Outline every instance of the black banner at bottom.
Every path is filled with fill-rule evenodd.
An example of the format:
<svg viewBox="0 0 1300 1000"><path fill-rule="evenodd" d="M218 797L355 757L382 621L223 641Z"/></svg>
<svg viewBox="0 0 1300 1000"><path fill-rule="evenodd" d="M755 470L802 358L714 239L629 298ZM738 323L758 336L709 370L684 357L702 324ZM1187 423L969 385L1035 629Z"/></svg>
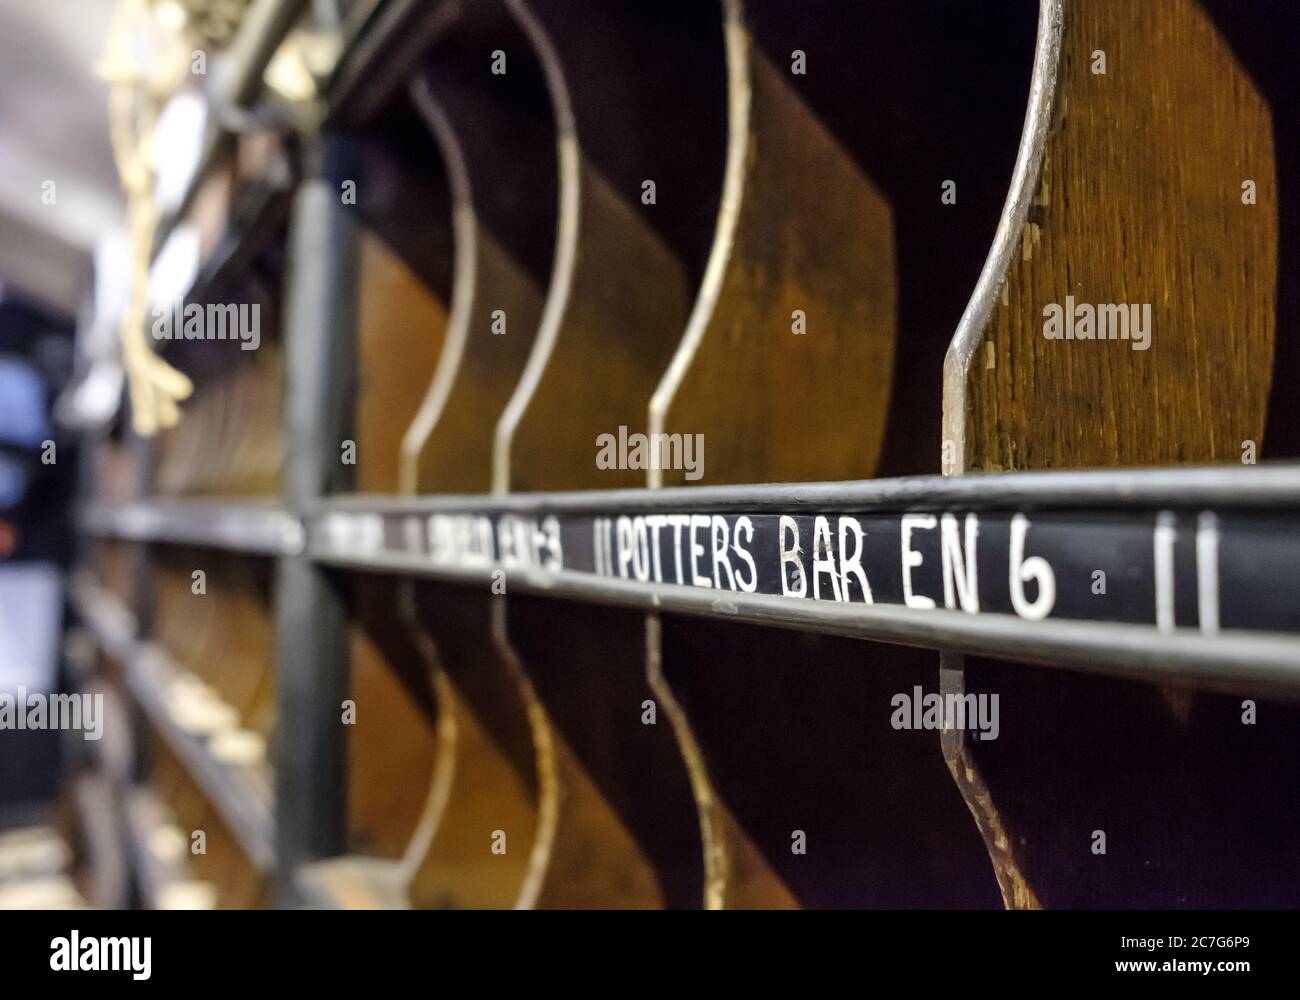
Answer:
<svg viewBox="0 0 1300 1000"><path fill-rule="evenodd" d="M1248 983L1295 982L1295 915L1287 912L899 912L675 914L376 912L94 912L0 913L5 973L9 985L138 988L281 986L328 989L333 996L348 988L407 990L438 981L467 989L501 990L509 980L547 987L586 981L606 988L626 975L671 991L712 972L736 988L757 973L768 983L772 972L786 972L808 987L843 982L885 985L900 992L958 983L980 988L997 981L1124 982L1185 986L1198 981L1229 989Z"/></svg>

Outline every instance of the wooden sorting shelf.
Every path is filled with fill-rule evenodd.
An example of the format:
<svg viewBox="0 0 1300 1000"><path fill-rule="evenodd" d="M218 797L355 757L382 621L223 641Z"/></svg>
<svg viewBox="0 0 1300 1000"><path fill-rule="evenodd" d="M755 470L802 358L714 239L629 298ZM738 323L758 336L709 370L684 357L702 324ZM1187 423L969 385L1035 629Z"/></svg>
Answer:
<svg viewBox="0 0 1300 1000"><path fill-rule="evenodd" d="M290 196L267 177L250 184L193 288L274 304L265 366L186 347L198 392L165 457L193 456L160 478L142 460L132 503L86 502L79 526L137 561L230 552L257 562L256 651L267 649L267 592L274 619L276 771L222 766L169 716L163 694L178 668L156 644L147 585L133 597L143 630L97 586L78 586L78 604L150 722L288 900L317 906L646 907L1230 905L1294 901L1276 888L1300 870L1276 843L1298 829L1300 812L1279 804L1270 841L1247 830L1257 802L1275 802L1300 685L1300 616L1290 591L1300 558L1300 433L1284 394L1300 367L1286 225L1296 163L1277 133L1295 81L1268 47L1292 14L1240 15L1226 5L1011 2L980 10L936 2L887 6L728 0L698 5L586 5L573 0L363 1L347 7L339 57L292 119ZM265 67L306 4L261 0L240 37L222 101L253 105ZM924 682L945 699L1003 698L1004 735L891 724L884 706ZM708 442L707 464L601 462L594 446L626 431ZM1043 307L1077 304L1115 321L1114 338L1049 334ZM1093 869L1076 832L1109 825L1118 847L1109 870ZM1189 843L1165 849L1168 815L1187 826ZM817 852L794 858L788 838L808 827ZM356 698L365 723L340 725L340 704ZM485 853L499 825L511 852Z"/></svg>
<svg viewBox="0 0 1300 1000"><path fill-rule="evenodd" d="M115 599L93 584L80 580L74 590L74 598L79 611L107 655L121 664L132 697L165 743L217 809L254 866L265 873L273 870L275 862L274 833L274 811L271 779L265 768L227 764L212 757L204 740L181 727L169 710L165 695L179 670L164 650L155 643L137 641L130 615Z"/></svg>

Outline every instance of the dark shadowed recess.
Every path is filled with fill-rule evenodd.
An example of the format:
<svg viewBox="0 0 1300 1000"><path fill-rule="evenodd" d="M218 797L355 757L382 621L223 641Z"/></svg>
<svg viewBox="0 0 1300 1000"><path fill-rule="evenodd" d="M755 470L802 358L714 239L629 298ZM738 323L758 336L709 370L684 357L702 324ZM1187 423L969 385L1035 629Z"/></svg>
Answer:
<svg viewBox="0 0 1300 1000"><path fill-rule="evenodd" d="M533 0L531 5L560 57L571 98L581 151L646 225L657 232L685 267L692 288L700 283L712 242L721 189L727 130L727 82L721 4L707 0L627 0L617 3L593 3L588 0ZM641 199L645 180L655 181L656 203L648 206Z"/></svg>
<svg viewBox="0 0 1300 1000"><path fill-rule="evenodd" d="M472 6L423 56L418 71L437 101L445 107L469 168L473 202L477 219L542 288L549 280L556 236L557 160L555 126L542 69L527 38L501 2L489 0ZM494 55L499 52L504 58L505 73L493 73Z"/></svg>
<svg viewBox="0 0 1300 1000"><path fill-rule="evenodd" d="M1245 698L1208 693L1182 694L1144 684L1015 663L967 658L965 672L967 693L998 693L1001 731L998 740L972 743L972 751L1017 852L1027 882L1045 907L1293 907L1300 903L1300 805L1294 792L1300 779L1300 705L1253 698L1256 722L1244 724ZM1104 831L1106 854L1093 854L1094 831Z"/></svg>
<svg viewBox="0 0 1300 1000"><path fill-rule="evenodd" d="M690 619L664 616L662 631L664 673L691 721L717 793L798 902L808 908L999 906L1000 896L979 832L946 767L937 731L893 729L894 695L937 690L937 658L934 651L712 621L705 630ZM792 852L792 835L798 829L806 834L806 854Z"/></svg>
<svg viewBox="0 0 1300 1000"><path fill-rule="evenodd" d="M453 249L451 222L451 197L440 153L404 91L362 132L346 136L332 151L328 178L339 185L350 178L356 181L356 213L359 222L388 245L439 301L447 304L451 293Z"/></svg>
<svg viewBox="0 0 1300 1000"><path fill-rule="evenodd" d="M447 584L420 582L415 590L419 621L436 637L440 662L484 729L503 754L533 801L538 797L537 769L529 722L512 668L490 638L492 603L502 598L479 589Z"/></svg>
<svg viewBox="0 0 1300 1000"><path fill-rule="evenodd" d="M385 102L368 110L363 122L343 117L350 141L344 147L351 164L337 164L332 172L357 175L357 210L364 223L390 246L441 302L449 302L452 266L451 195L441 150L411 100L410 82L422 78L446 109L471 170L470 182L477 218L541 286L548 282L555 237L556 161L554 125L543 74L528 40L502 4L490 0L465 7L455 19L443 19L422 45L406 54L409 64L403 82L387 87ZM492 73L494 52L504 53L506 73Z"/></svg>
<svg viewBox="0 0 1300 1000"><path fill-rule="evenodd" d="M642 725L643 702L656 698L646 682L644 616L638 612L524 596L511 596L508 610L510 637L553 723L571 746L598 789L644 852L661 888L665 905L671 908L698 908L702 897L703 865L698 816L684 763L671 726L660 708L655 725Z"/></svg>

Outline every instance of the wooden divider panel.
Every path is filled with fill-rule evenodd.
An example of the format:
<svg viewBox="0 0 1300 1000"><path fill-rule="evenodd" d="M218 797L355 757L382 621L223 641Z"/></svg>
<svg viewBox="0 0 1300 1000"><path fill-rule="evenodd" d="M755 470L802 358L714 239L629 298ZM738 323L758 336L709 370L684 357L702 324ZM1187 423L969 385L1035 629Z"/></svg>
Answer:
<svg viewBox="0 0 1300 1000"><path fill-rule="evenodd" d="M653 431L697 436L700 467L649 471L651 486L851 479L937 471L942 355L970 295L1005 197L1023 120L1036 20L1032 3L966 10L943 3L856 5L753 1L723 5L730 26L731 114L729 169L713 258L687 334L651 405ZM996 889L968 814L950 788L938 748L924 733L897 732L890 727L892 696L934 683L932 652L672 617L649 619L648 640L659 695L673 708L703 816L710 906L986 905L996 901Z"/></svg>
<svg viewBox="0 0 1300 1000"><path fill-rule="evenodd" d="M501 4L484 3L457 12L422 57L408 96L385 114L392 134L402 133L406 164L434 165L446 178L447 273L438 313L396 306L392 293L373 296L374 323L402 324L404 337L418 339L437 323L441 340L435 365L407 368L405 383L419 388L419 402L378 418L389 475L379 482L362 478L362 490L464 492L489 489L493 428L525 364L539 320L555 237L554 133L540 70L524 36ZM537 786L526 682L491 641L492 597L403 580L367 578L355 590L354 607L366 630L354 653L357 712L379 712L364 742L354 733L353 824L369 816L367 844L354 837L354 847L398 860L326 876L370 905L501 907L515 904L525 882L535 837ZM383 804L366 790L376 768L391 768L403 760L418 761L401 787L402 801L385 817L369 807ZM389 210L382 225L401 246L419 248L411 227L428 223ZM431 301L428 290L412 279L408 301ZM491 72L497 50L508 60L509 75ZM370 324L363 301L363 333Z"/></svg>
<svg viewBox="0 0 1300 1000"><path fill-rule="evenodd" d="M189 698L183 707L178 688L160 692L180 729L203 738L209 751L220 759L219 741L241 732L267 749L261 765L269 768L274 745L274 677L269 606L270 564L214 550L167 546L156 550L155 588L159 628L157 638L185 685L206 684L209 693L202 699ZM146 747L144 771L152 787L173 815L186 840L183 849L196 877L215 884L219 907L245 908L264 904L266 885L254 862L245 855L216 806L159 737Z"/></svg>
<svg viewBox="0 0 1300 1000"><path fill-rule="evenodd" d="M220 354L228 368L200 385L186 407L185 420L161 436L157 492L167 494L246 496L271 496L279 491L283 459L279 422L283 412L284 374L283 353L273 340L248 353L229 342L212 345L213 354Z"/></svg>
<svg viewBox="0 0 1300 1000"><path fill-rule="evenodd" d="M421 652L398 613L402 582L389 577L359 576L352 583L351 699L356 715L350 722L348 745L348 847L355 855L394 860L402 858L415 831L419 828L424 796L436 765L435 724L441 707L431 687ZM385 906L400 903L379 892Z"/></svg>
<svg viewBox="0 0 1300 1000"><path fill-rule="evenodd" d="M486 492L490 486L493 429L524 368L538 327L554 249L556 220L554 130L540 67L527 40L501 3L486 3L467 10L426 55L411 95L452 176L456 274L448 339L421 410L406 432L403 459L409 486L423 492ZM398 585L438 694L438 758L421 835L426 847L410 889L415 905L514 907L527 881L537 837L538 786L530 705L536 701L515 661L491 639L495 595L407 580ZM499 52L506 72L492 72Z"/></svg>
<svg viewBox="0 0 1300 1000"><path fill-rule="evenodd" d="M1274 350L1278 241L1278 178L1270 105L1230 40L1197 0L1151 6L1082 0L1065 4L1056 79L1039 176L1023 224L1008 235L1016 246L982 330L966 377L962 461L965 471L1242 461L1244 443L1262 441ZM1242 12L1233 18L1243 32L1256 15ZM1244 203L1246 181L1253 183L1253 204Z"/></svg>
<svg viewBox="0 0 1300 1000"><path fill-rule="evenodd" d="M149 766L148 783L165 803L184 839L183 849L187 865L196 879L211 883L216 889L216 907L224 909L249 909L269 905L269 890L262 876L242 852L236 839L186 771L161 741L155 741Z"/></svg>
<svg viewBox="0 0 1300 1000"><path fill-rule="evenodd" d="M363 493L397 492L402 432L417 412L441 349L447 325L447 308L379 237L363 230L360 247L359 281L359 385L356 434L357 490Z"/></svg>
<svg viewBox="0 0 1300 1000"><path fill-rule="evenodd" d="M437 150L408 101L398 101L381 122L350 145L350 163L340 169L356 174L355 206L363 223L358 268L358 383L355 450L356 490L370 493L395 493L401 486L399 468L404 431L416 417L449 334L448 317L453 291L452 192ZM340 462L348 458L340 441Z"/></svg>
<svg viewBox="0 0 1300 1000"><path fill-rule="evenodd" d="M358 266L358 385L354 440L339 442L339 461L356 463L356 490L371 493L395 493L401 488L403 432L419 412L427 386L447 340L453 280L452 194L435 145L428 139L413 106L400 99L348 146L349 162L340 169L355 185L354 204L362 222ZM340 706L340 724L348 726L348 847L352 854L381 859L376 880L367 869L363 894L370 905L405 905L408 876L401 860L422 819L422 795L435 766L434 734L437 705L421 655L399 611L399 582L386 577L362 576L350 581L350 706Z"/></svg>
<svg viewBox="0 0 1300 1000"><path fill-rule="evenodd" d="M254 731L269 742L273 737L275 720L274 667L270 606L270 565L265 561L220 552L169 546L158 551L159 568L156 586L160 626L159 641L178 664L215 689L220 699L237 712L237 726Z"/></svg>
<svg viewBox="0 0 1300 1000"><path fill-rule="evenodd" d="M111 593L125 606L129 606L133 583L131 574L132 564L131 543L118 539L98 538L93 541L92 550L96 576Z"/></svg>
<svg viewBox="0 0 1300 1000"><path fill-rule="evenodd" d="M1254 461L1264 445L1290 455L1297 427L1276 391L1276 379L1290 379L1296 342L1295 277L1279 271L1280 261L1294 259L1294 233L1278 227L1295 216L1294 65L1295 9L1287 4L1242 5L1184 0L1154 5L1088 0L1046 0L1022 166L978 293L953 343L946 370L945 429L953 471ZM996 741L950 730L944 741L951 770L978 818L1008 906L1186 906L1295 905L1300 814L1293 797L1299 713L1294 705L1171 689L988 660L945 657L947 692L999 699L1001 721ZM1056 579L1056 593L1075 590L1099 601L1124 599L1128 583L1098 556L1097 572L1084 579ZM1172 524L1174 560L1198 559L1197 523ZM1208 629L1197 613L1199 594L1177 594L1171 607L1177 627ZM1033 555L1032 513L1025 555Z"/></svg>
<svg viewBox="0 0 1300 1000"><path fill-rule="evenodd" d="M681 336L707 260L721 191L725 145L726 65L718 8L697 4L587 5L561 0L509 4L541 54L556 118L559 153L559 234L551 283L537 341L519 386L498 425L493 485L498 490L609 488L641 483L639 470L596 462L600 434L644 433L647 403ZM501 654L523 665L541 703L534 710L542 827L537 857L521 906L699 906L703 900L699 820L669 719L660 716L647 678L642 616L533 598L510 597L498 636Z"/></svg>
<svg viewBox="0 0 1300 1000"><path fill-rule="evenodd" d="M1031 0L978 11L940 2L868 5L753 1L722 5L732 25L729 180L710 272L671 370L660 385L651 415L655 430L704 435L704 481L713 484L762 481L787 482L934 472L938 447L941 358L975 283L1004 199L1020 132L1033 48L1034 8ZM663 485L690 485L684 469L663 471Z"/></svg>
<svg viewBox="0 0 1300 1000"><path fill-rule="evenodd" d="M490 486L490 460L496 423L516 387L533 346L553 262L557 226L555 132L542 71L526 37L497 0L469 7L424 58L411 95L426 129L439 146L458 187L453 223L459 256L453 296L454 317L433 384L429 385L423 408L407 432L407 449L420 445L417 469L420 490L444 493L485 492Z"/></svg>
<svg viewBox="0 0 1300 1000"><path fill-rule="evenodd" d="M498 428L498 463L508 459L510 490L605 488L641 485L643 478L635 468L596 469L597 434L644 431L645 405L680 340L707 257L720 196L726 124L725 58L717 8L695 3L592 5L569 0L509 4L539 37L554 103L568 105L557 110L560 179L560 238L551 295L529 366Z"/></svg>
<svg viewBox="0 0 1300 1000"><path fill-rule="evenodd" d="M284 446L280 430L283 409L285 371L280 338L278 285L283 267L275 246L262 250L240 274L213 282L200 280L173 312L171 322L172 339L158 342L159 350L197 385L194 395L184 405L184 420L159 435L156 492L166 494L245 496L278 495L281 485ZM161 323L161 315L152 316L151 327ZM191 309L202 310L202 321Z"/></svg>

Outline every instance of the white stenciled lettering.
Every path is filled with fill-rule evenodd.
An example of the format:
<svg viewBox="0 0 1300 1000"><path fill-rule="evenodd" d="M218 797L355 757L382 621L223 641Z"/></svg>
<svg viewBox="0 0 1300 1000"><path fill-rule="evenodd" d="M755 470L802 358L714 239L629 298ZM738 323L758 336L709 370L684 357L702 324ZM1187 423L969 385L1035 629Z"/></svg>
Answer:
<svg viewBox="0 0 1300 1000"><path fill-rule="evenodd" d="M602 576L607 575L605 567L602 538L603 530L603 518L592 518L592 536L593 568L596 575Z"/></svg>
<svg viewBox="0 0 1300 1000"><path fill-rule="evenodd" d="M377 554L384 549L384 529L382 517L377 514L358 513L332 515L333 525L333 542L346 553L365 557Z"/></svg>
<svg viewBox="0 0 1300 1000"><path fill-rule="evenodd" d="M496 556L493 540L493 527L490 519L486 516L437 514L429 517L426 527L426 536L431 560L437 565L458 566L473 568L482 568L491 565Z"/></svg>
<svg viewBox="0 0 1300 1000"><path fill-rule="evenodd" d="M1162 511L1157 516L1153 539L1153 556L1155 580L1156 623L1159 631L1163 633L1172 632L1175 626L1174 593L1174 557L1175 525L1173 513Z"/></svg>
<svg viewBox="0 0 1300 1000"><path fill-rule="evenodd" d="M402 520L402 530L404 546L409 553L419 553L422 548L424 533L424 524L419 516L408 516Z"/></svg>
<svg viewBox="0 0 1300 1000"><path fill-rule="evenodd" d="M704 546L697 538L697 531L701 529L708 531L711 525L711 518L707 515L691 515L690 520L690 562L693 585L699 587L713 587L710 577L702 575L699 571L698 559L706 554Z"/></svg>
<svg viewBox="0 0 1300 1000"><path fill-rule="evenodd" d="M856 577L863 601L868 604L874 603L871 588L861 561L864 550L864 532L856 517L840 516L838 525L840 569L844 601L853 601L850 577ZM854 541L852 549L848 549L847 542L851 534Z"/></svg>
<svg viewBox="0 0 1300 1000"><path fill-rule="evenodd" d="M941 552L945 607L949 609L956 608L959 602L962 610L972 614L979 611L977 568L977 550L978 522L974 513L967 513L965 520L964 555L961 535L956 517L952 514L943 514L941 520Z"/></svg>
<svg viewBox="0 0 1300 1000"><path fill-rule="evenodd" d="M824 516L817 516L814 520L813 547L813 591L815 599L821 599L820 583L823 574L829 578L835 602L843 600L835 558L832 548L831 535L828 519Z"/></svg>
<svg viewBox="0 0 1300 1000"><path fill-rule="evenodd" d="M616 521L617 563L618 576L626 579L629 575L629 568L633 558L633 532L631 518L624 516L619 516Z"/></svg>
<svg viewBox="0 0 1300 1000"><path fill-rule="evenodd" d="M643 517L635 517L633 521L633 571L639 581L646 582L650 579L651 563L649 551L649 540L647 526Z"/></svg>
<svg viewBox="0 0 1300 1000"><path fill-rule="evenodd" d="M663 582L660 542L660 530L667 525L668 521L664 515L651 515L644 518L650 530L650 543L653 565L653 577L656 582Z"/></svg>
<svg viewBox="0 0 1300 1000"><path fill-rule="evenodd" d="M673 543L675 563L675 580L678 585L685 583L683 568L682 553L682 529L690 524L690 519L688 515L672 514L667 517L668 522L673 528Z"/></svg>
<svg viewBox="0 0 1300 1000"><path fill-rule="evenodd" d="M1200 631L1207 636L1219 632L1219 593L1218 570L1219 529L1217 516L1210 512L1203 512L1198 517L1197 544L1198 611Z"/></svg>
<svg viewBox="0 0 1300 1000"><path fill-rule="evenodd" d="M923 554L911 548L911 538L913 530L933 530L937 521L933 515L904 515L901 520L901 537L902 579L905 605L911 608L930 609L935 608L935 601L928 596L914 593L911 571L923 563Z"/></svg>
<svg viewBox="0 0 1300 1000"><path fill-rule="evenodd" d="M1216 635L1219 630L1219 591L1218 568L1219 532L1217 515L1203 511L1198 517L1195 539L1195 551L1198 619L1200 632L1205 635ZM1157 515L1153 538L1153 553L1155 585L1156 622L1159 632L1170 633L1176 628L1175 599L1176 580L1174 548L1176 540L1176 522L1173 512L1163 511Z"/></svg>
<svg viewBox="0 0 1300 1000"><path fill-rule="evenodd" d="M1009 584L1013 608L1018 615L1029 620L1041 620L1049 614L1054 604L1055 596L1055 586L1054 571L1044 558L1036 556L1024 559L1024 547L1029 525L1028 519L1022 514L1015 514L1011 520L1010 536ZM1037 582L1038 594L1034 601L1028 601L1025 592L1025 584L1032 580Z"/></svg>
<svg viewBox="0 0 1300 1000"><path fill-rule="evenodd" d="M752 555L746 546L752 541L754 532L752 521L748 516L740 516L734 525L732 547L737 556L746 563L749 569L749 581L742 580L738 569L735 577L740 590L747 593L753 593L757 590L758 582L757 569ZM740 536L742 531L746 532L745 545L741 544Z"/></svg>
<svg viewBox="0 0 1300 1000"><path fill-rule="evenodd" d="M541 568L550 572L559 572L563 567L563 552L560 522L555 516L550 516L544 519L542 527L542 543L541 547L546 557L541 563Z"/></svg>
<svg viewBox="0 0 1300 1000"><path fill-rule="evenodd" d="M787 515L781 515L779 522L779 552L782 592L784 596L805 597L807 592L807 581L801 555L798 526L794 518ZM793 567L793 572L788 574L786 570L787 566ZM797 588L793 585L797 582Z"/></svg>
<svg viewBox="0 0 1300 1000"><path fill-rule="evenodd" d="M711 520L712 562L713 582L715 587L722 588L720 569L725 570L727 582L727 589L736 590L735 576L729 560L728 549L728 526L725 518L719 515L714 515Z"/></svg>
<svg viewBox="0 0 1300 1000"><path fill-rule="evenodd" d="M540 569L549 572L557 571L563 568L563 556L559 518L550 515L539 524L534 518L506 515L502 516L497 524L496 531L500 564L507 569L518 568ZM598 524L594 529L598 546L600 529ZM475 543L477 547L485 543L480 541ZM490 541L490 532L485 540Z"/></svg>

